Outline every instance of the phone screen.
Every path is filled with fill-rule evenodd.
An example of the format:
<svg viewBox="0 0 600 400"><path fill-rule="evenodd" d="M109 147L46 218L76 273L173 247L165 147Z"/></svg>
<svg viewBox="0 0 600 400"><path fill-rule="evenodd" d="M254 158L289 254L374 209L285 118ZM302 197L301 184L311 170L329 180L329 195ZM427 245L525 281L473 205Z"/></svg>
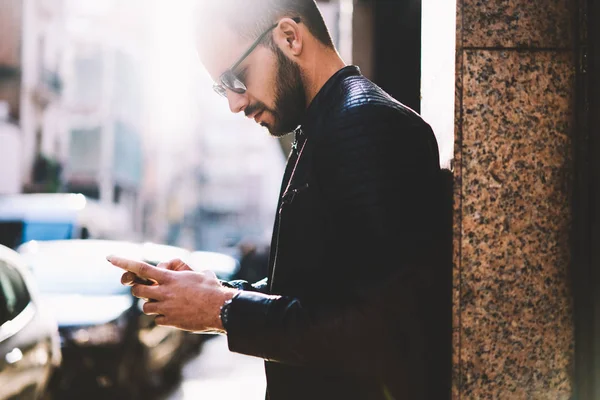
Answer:
<svg viewBox="0 0 600 400"><path fill-rule="evenodd" d="M153 280L142 278L138 276L136 276L134 280L134 283L139 284L150 286L154 285L156 282L153 281Z"/></svg>

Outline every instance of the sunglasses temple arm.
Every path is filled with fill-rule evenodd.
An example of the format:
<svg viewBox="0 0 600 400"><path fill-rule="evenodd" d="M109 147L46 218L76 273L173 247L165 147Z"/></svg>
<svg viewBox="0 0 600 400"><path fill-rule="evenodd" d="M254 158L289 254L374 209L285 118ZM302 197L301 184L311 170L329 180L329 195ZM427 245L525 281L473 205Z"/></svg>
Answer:
<svg viewBox="0 0 600 400"><path fill-rule="evenodd" d="M259 37L253 44L240 58L229 70L234 71L256 48L262 41L266 36L269 33L279 25L275 24L262 34Z"/></svg>
<svg viewBox="0 0 600 400"><path fill-rule="evenodd" d="M240 58L229 70L234 71L256 48L262 41L268 33L269 33L279 25L279 23L276 23L263 33L258 38L253 44ZM301 23L301 18L295 17L291 19L297 23Z"/></svg>

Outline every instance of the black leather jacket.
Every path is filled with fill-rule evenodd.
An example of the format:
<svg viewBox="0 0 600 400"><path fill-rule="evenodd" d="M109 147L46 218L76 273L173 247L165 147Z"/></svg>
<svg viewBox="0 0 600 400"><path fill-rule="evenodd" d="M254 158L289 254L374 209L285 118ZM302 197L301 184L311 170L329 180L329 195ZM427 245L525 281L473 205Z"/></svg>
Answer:
<svg viewBox="0 0 600 400"><path fill-rule="evenodd" d="M434 338L436 307L434 287L435 256L438 251L440 170L437 142L431 129L416 113L396 101L360 73L357 67L350 66L341 70L328 81L308 108L287 165L273 238L269 277L254 285L238 281L230 284L243 290L228 307L226 326L230 350L266 359L267 399L439 399L430 388L435 386L435 347Z"/></svg>

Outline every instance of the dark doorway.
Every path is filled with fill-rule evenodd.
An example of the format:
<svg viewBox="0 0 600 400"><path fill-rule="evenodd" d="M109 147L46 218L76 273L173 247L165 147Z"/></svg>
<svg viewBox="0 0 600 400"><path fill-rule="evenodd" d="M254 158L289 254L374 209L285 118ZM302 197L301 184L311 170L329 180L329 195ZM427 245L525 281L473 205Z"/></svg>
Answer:
<svg viewBox="0 0 600 400"><path fill-rule="evenodd" d="M575 2L579 9L575 46L578 54L576 108L576 123L574 131L575 155L575 180L573 210L572 261L572 268L575 326L575 389L574 398L581 400L600 399L600 112L600 33L600 3L592 0L580 0Z"/></svg>
<svg viewBox="0 0 600 400"><path fill-rule="evenodd" d="M355 22L369 20L371 24L365 24L373 32L364 32L365 27L355 24L354 31L355 43L360 43L360 50L365 51L364 37L371 37L372 48L371 53L372 63L369 69L374 82L399 101L419 113L421 112L422 46L422 0L359 0L354 12L362 12L364 15L355 15ZM430 378L433 386L432 398L443 400L451 398L452 342L452 222L453 175L446 169L443 174L443 190L440 198L444 200L440 216L440 227L444 227L440 233L439 254L435 294L436 312L440 311L434 328L436 333L435 348L435 360L436 370L432 369Z"/></svg>
<svg viewBox="0 0 600 400"><path fill-rule="evenodd" d="M421 78L421 15L422 0L372 0L374 9L374 81L395 98L415 111L420 112Z"/></svg>

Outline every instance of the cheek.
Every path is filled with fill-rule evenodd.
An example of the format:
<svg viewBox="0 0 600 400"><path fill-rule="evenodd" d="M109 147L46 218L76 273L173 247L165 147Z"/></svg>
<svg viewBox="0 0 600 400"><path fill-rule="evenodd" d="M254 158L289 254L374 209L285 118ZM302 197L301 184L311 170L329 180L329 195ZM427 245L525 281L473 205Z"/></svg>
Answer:
<svg viewBox="0 0 600 400"><path fill-rule="evenodd" d="M272 109L275 105L276 91L276 75L277 73L276 62L270 50L261 48L255 60L251 60L254 64L255 68L252 70L248 80L248 89L252 96L258 101L264 103L267 107Z"/></svg>
<svg viewBox="0 0 600 400"><path fill-rule="evenodd" d="M251 103L260 102L266 105L269 109L273 109L275 102L276 92L275 88L273 84L265 75L260 78L252 81L252 85L248 87L248 92L251 96L251 100L255 100Z"/></svg>

